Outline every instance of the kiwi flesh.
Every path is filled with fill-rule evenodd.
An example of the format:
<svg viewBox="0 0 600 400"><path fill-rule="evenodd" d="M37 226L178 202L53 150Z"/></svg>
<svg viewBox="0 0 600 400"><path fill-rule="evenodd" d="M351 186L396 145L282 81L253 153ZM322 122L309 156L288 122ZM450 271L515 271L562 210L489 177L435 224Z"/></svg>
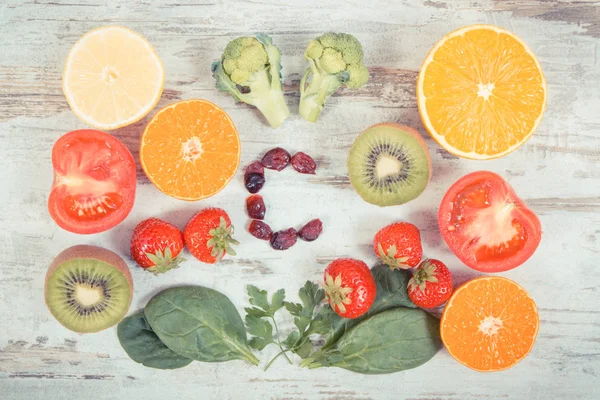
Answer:
<svg viewBox="0 0 600 400"><path fill-rule="evenodd" d="M131 304L133 291L133 286L131 274L127 265L121 257L112 251L100 247L84 245L78 245L69 248L60 253L52 262L46 275L45 288L45 301L51 313L64 327L79 333L88 333L101 331L118 323L124 318Z"/></svg>
<svg viewBox="0 0 600 400"><path fill-rule="evenodd" d="M394 123L387 123L372 126L358 136L351 147L348 158L348 170L350 182L355 190L366 202L383 207L404 204L416 198L424 191L428 184L431 176L431 162L427 146L420 134L412 128Z"/></svg>

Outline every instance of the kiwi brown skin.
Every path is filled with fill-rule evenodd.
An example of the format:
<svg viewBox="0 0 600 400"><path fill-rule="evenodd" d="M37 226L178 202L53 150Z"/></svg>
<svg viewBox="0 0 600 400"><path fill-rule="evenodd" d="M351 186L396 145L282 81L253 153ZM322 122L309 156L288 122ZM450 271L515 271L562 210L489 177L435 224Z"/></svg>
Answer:
<svg viewBox="0 0 600 400"><path fill-rule="evenodd" d="M46 290L48 280L57 268L64 263L73 259L92 259L104 262L114 267L124 275L130 287L130 297L127 309L130 307L133 296L133 280L128 266L122 258L117 254L107 249L101 247L88 245L76 245L66 249L56 256L50 265L45 278L44 291L44 300L47 296ZM49 306L45 300L47 308L51 311Z"/></svg>
<svg viewBox="0 0 600 400"><path fill-rule="evenodd" d="M429 175L428 180L426 186L428 186L432 176L432 163L427 144L423 138L418 132L417 130L411 127L404 125L392 122L385 123L376 124L362 131L361 134L367 131L377 127L383 127L387 126L404 131L412 136L421 144L425 151L426 156L429 170ZM357 189L352 182L352 180L349 180L355 192Z"/></svg>

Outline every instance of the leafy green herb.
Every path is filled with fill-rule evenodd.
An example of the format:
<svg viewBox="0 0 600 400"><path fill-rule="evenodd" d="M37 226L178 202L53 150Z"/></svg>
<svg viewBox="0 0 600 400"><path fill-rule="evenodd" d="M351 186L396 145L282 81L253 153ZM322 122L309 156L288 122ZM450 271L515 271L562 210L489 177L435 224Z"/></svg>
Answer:
<svg viewBox="0 0 600 400"><path fill-rule="evenodd" d="M169 349L187 358L207 362L218 362L239 359L245 360L257 366L259 361L248 346L246 332L243 321L232 302L224 294L209 288L198 286L185 286L167 289L152 298L145 308L145 316L149 324L158 337Z"/></svg>
<svg viewBox="0 0 600 400"><path fill-rule="evenodd" d="M262 350L268 345L273 343L277 345L281 351L279 354L283 354L291 364L291 360L285 355L285 351L279 338L279 331L275 317L275 313L284 307L285 291L281 289L274 293L269 304L267 293L265 290L259 290L256 286L248 285L247 291L250 298L250 302L254 307L245 308L247 314L245 318L248 333L253 336L249 342L250 346L258 350ZM275 330L275 338L273 335L273 330Z"/></svg>
<svg viewBox="0 0 600 400"><path fill-rule="evenodd" d="M176 353L169 349L158 337L151 328L145 318L143 310L135 314L124 319L117 327L117 334L121 345L125 351L133 361L140 363L147 367L161 369L175 369L187 366L193 361Z"/></svg>
<svg viewBox="0 0 600 400"><path fill-rule="evenodd" d="M401 307L416 308L416 305L409 299L407 289L411 274L406 270L392 270L388 265L380 265L375 267L371 270L377 286L377 292L375 301L367 313L358 318L352 319L343 318L338 315L328 306L323 307L321 314L323 319L330 321L330 329L325 335L325 342L324 347L328 348L341 338L346 331L364 320L380 312L396 307Z"/></svg>
<svg viewBox="0 0 600 400"><path fill-rule="evenodd" d="M299 365L310 368L333 366L364 374L380 374L391 373L417 367L432 358L442 346L441 340L439 336L439 320L422 310L401 307L392 309L382 312L364 320L352 328L346 331L332 347L317 352Z"/></svg>
<svg viewBox="0 0 600 400"><path fill-rule="evenodd" d="M321 303L325 297L324 291L316 284L307 280L304 287L299 290L299 296L301 303L284 302L285 306L288 312L294 316L294 324L297 329L291 332L284 342L295 353L302 358L306 358L312 350L312 344L309 337L314 334L325 334L330 330L331 322L325 316L318 313L317 308Z"/></svg>

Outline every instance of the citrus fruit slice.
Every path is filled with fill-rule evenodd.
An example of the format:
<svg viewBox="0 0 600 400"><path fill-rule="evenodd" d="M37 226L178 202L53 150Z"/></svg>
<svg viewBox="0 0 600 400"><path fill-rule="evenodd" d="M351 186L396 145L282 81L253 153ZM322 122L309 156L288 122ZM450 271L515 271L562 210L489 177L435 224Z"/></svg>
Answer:
<svg viewBox="0 0 600 400"><path fill-rule="evenodd" d="M474 159L489 159L503 156L520 147L534 132L540 123L546 106L547 86L541 67L534 54L521 39L511 32L492 25L474 25L461 28L447 35L437 43L424 60L417 82L418 107L423 123L430 134L443 148L457 156Z"/></svg>
<svg viewBox="0 0 600 400"><path fill-rule="evenodd" d="M538 332L539 320L536 305L523 288L511 280L497 276L472 279L457 289L448 302L442 315L440 328L442 340L448 351L456 360L468 367L481 372L490 372L504 370L513 366L525 357L533 347Z"/></svg>
<svg viewBox="0 0 600 400"><path fill-rule="evenodd" d="M147 125L141 138L140 161L143 169L151 182L160 190L168 195L179 199L191 201L203 199L219 192L231 181L237 170L240 159L240 143L238 133L230 117L219 107L205 100L194 99L174 103L158 111Z"/></svg>
<svg viewBox="0 0 600 400"><path fill-rule="evenodd" d="M127 28L116 26L108 26L92 30L80 38L72 48L67 58L63 73L63 92L73 112L84 122L99 129L110 130L131 124L141 119L156 106L161 96L164 83L164 69L161 61L150 43L137 33Z"/></svg>

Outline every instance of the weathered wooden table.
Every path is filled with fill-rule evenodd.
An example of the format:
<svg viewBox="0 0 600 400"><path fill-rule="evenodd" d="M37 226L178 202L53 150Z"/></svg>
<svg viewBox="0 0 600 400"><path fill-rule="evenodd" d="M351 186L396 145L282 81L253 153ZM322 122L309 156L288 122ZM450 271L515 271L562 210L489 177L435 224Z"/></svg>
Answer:
<svg viewBox="0 0 600 400"><path fill-rule="evenodd" d="M8 399L326 399L529 399L600 399L600 151L600 3L592 1L411 1L298 1L169 0L163 1L34 1L2 0L0 7L0 213L0 399ZM108 247L128 259L136 286L132 311L144 305L152 295L169 286L190 282L216 288L229 296L240 309L248 304L243 285L250 283L272 290L284 287L293 298L305 279L319 279L326 264L340 256L350 256L376 263L369 244L375 232L390 221L406 219L422 228L426 254L447 261L459 284L476 275L450 253L437 231L436 209L446 189L466 172L487 168L503 175L540 217L545 232L539 249L525 265L504 274L524 286L538 303L541 321L538 340L530 356L511 370L492 374L476 373L458 364L444 350L421 368L386 376L362 376L338 369L304 370L280 360L267 372L239 361L220 364L195 363L179 371L156 371L132 362L120 347L114 328L94 335L79 335L62 328L49 314L43 300L44 275L51 258L68 246L85 243ZM321 217L326 233L314 244L300 243L287 252L275 252L246 233L242 173L219 195L199 203L186 203L161 195L139 169L136 207L123 224L101 235L78 236L59 229L47 213L46 202L52 178L50 155L53 142L66 131L86 127L70 111L60 89L63 61L75 40L89 29L108 24L126 25L148 37L164 62L167 78L160 107L179 99L206 98L223 107L232 117L242 137L242 166L276 145L315 155L320 168L316 177L301 177L290 170L269 176L264 192L275 229L300 225L310 217ZM429 48L447 32L464 25L484 22L503 26L522 36L537 54L548 80L549 98L547 111L538 132L519 150L499 160L483 162L458 159L439 148L424 131L417 112L415 86L418 69ZM252 109L215 90L209 66L232 37L260 32L271 34L283 53L286 96L292 110L297 107L299 78L305 68L302 52L310 39L328 30L353 33L363 42L372 78L367 86L357 91L344 90L331 99L318 124L308 124L295 113L279 130L271 130ZM426 139L432 155L434 170L431 185L419 199L402 207L380 209L363 202L350 187L345 168L346 153L356 135L371 124L393 120L416 127ZM162 216L182 227L195 211L208 205L227 208L238 228L239 255L214 266L192 261L158 278L137 268L128 257L128 240L136 223L149 216ZM114 132L137 155L139 136L148 119ZM261 358L274 355L275 348L268 348Z"/></svg>

